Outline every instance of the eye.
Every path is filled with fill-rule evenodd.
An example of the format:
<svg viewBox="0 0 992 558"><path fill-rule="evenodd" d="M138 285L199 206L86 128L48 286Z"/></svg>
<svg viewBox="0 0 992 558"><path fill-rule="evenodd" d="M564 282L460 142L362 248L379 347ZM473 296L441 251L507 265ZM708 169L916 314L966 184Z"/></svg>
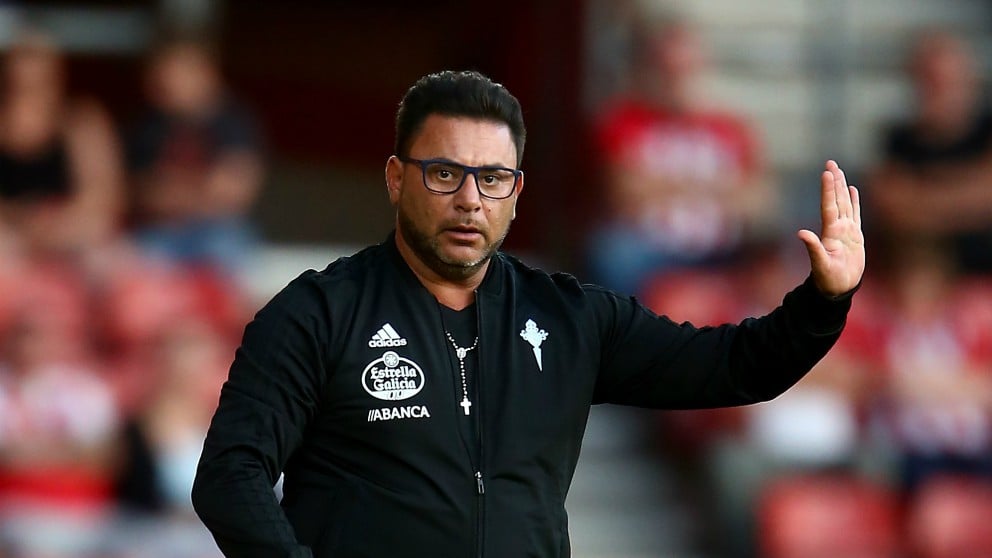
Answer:
<svg viewBox="0 0 992 558"><path fill-rule="evenodd" d="M505 169L485 169L485 174L481 174L480 182L490 186L504 186L513 183L514 179L514 173Z"/></svg>
<svg viewBox="0 0 992 558"><path fill-rule="evenodd" d="M429 180L439 183L458 182L461 178L462 170L449 164L435 163L428 166L427 173Z"/></svg>

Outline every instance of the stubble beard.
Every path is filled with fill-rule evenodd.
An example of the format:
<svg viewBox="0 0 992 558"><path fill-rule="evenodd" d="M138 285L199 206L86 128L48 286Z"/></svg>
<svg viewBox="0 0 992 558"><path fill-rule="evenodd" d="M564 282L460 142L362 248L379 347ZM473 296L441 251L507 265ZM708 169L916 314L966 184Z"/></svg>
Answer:
<svg viewBox="0 0 992 558"><path fill-rule="evenodd" d="M502 244L508 232L509 227L503 231L500 237L485 247L480 257L471 261L458 260L445 256L443 252L440 239L419 229L407 213L400 209L397 214L399 231L405 242L425 265L444 279L451 281L462 281L471 277L485 266Z"/></svg>

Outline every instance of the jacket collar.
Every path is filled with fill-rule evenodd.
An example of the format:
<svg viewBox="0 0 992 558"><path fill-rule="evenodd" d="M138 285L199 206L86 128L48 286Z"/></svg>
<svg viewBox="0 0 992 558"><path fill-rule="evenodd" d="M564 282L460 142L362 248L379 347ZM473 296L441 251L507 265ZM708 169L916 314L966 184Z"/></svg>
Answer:
<svg viewBox="0 0 992 558"><path fill-rule="evenodd" d="M502 293L506 270L506 264L502 252L498 251L491 259L485 276L477 291L483 294L497 296ZM426 289L403 258L398 249L395 240L396 232L394 228L381 245L384 247L399 275L408 286Z"/></svg>

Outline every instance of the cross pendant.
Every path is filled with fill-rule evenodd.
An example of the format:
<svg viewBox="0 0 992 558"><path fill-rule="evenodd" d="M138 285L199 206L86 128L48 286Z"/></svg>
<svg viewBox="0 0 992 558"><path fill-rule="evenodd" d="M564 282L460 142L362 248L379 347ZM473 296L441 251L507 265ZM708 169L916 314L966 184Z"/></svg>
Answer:
<svg viewBox="0 0 992 558"><path fill-rule="evenodd" d="M463 398L463 399L460 404L460 406L462 406L465 415L469 415L470 414L470 410L469 409L472 405L472 404L467 398Z"/></svg>

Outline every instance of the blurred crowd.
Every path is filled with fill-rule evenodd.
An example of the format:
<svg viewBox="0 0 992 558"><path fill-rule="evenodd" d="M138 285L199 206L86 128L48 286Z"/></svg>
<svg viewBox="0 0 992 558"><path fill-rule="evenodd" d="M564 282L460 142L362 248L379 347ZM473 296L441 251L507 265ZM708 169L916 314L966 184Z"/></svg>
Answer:
<svg viewBox="0 0 992 558"><path fill-rule="evenodd" d="M131 122L114 122L99 99L68 97L63 55L50 37L26 32L2 56L0 87L0 558L83 556L170 557L218 556L193 516L188 496L202 440L241 330L258 303L246 296L244 264L259 240L249 214L264 178L263 142L256 123L225 87L215 52L208 43L181 38L160 42L147 54L143 116ZM869 268L840 344L797 387L775 402L739 409L659 413L656 432L662 457L680 465L687 509L726 536L701 538L709 555L779 558L992 556L992 219L992 123L975 57L961 37L937 31L920 34L907 58L916 100L912 116L877 133L882 156L860 174L869 247ZM782 233L782 188L766 163L759 136L744 116L709 105L697 79L706 65L705 46L689 23L645 20L634 33L631 88L605 103L591 124L608 202L586 245L589 279L637 296L656 312L699 325L733 322L772 309L809 268L800 242Z"/></svg>
<svg viewBox="0 0 992 558"><path fill-rule="evenodd" d="M916 97L911 116L878 132L880 159L859 172L870 264L839 345L797 386L774 402L741 409L661 413L656 430L663 457L679 464L689 512L704 518L702 546L710 555L785 558L913 556L931 558L992 555L992 124L975 55L963 39L943 30L921 32L908 55L907 76ZM599 112L595 130L611 210L592 233L588 247L589 269L598 283L638 294L645 305L676 320L702 325L733 322L771 310L809 271L802 244L783 231L782 192L765 166L755 128L740 115L710 105L698 82L706 61L704 45L690 24L670 18L643 21L633 34L631 88L610 99Z"/></svg>
<svg viewBox="0 0 992 558"><path fill-rule="evenodd" d="M99 100L67 96L64 58L57 45L42 33L24 32L4 54L0 71L0 421L0 554L3 558L77 556L217 556L211 541L193 517L189 493L204 435L236 344L252 309L244 289L243 265L257 241L248 213L262 182L263 168L260 137L252 118L226 92L211 45L188 38L166 39L151 49L146 62L146 112L134 122L115 123Z"/></svg>

